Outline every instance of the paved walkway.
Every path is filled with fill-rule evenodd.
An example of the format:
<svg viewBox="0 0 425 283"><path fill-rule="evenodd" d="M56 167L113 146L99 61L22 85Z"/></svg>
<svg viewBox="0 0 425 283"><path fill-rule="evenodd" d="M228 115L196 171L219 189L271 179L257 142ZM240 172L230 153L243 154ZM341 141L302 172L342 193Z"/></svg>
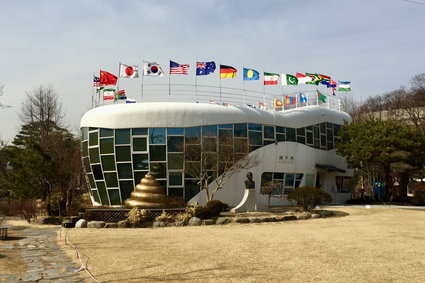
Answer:
<svg viewBox="0 0 425 283"><path fill-rule="evenodd" d="M9 244L6 242L0 242L0 248L5 249L19 249L23 262L25 262L27 269L21 279L18 275L2 274L0 273L0 282L75 282L85 282L76 270L80 268L67 257L61 250L56 243L57 232L61 227L50 227L37 229L29 227L22 230L24 238L18 241L18 245Z"/></svg>

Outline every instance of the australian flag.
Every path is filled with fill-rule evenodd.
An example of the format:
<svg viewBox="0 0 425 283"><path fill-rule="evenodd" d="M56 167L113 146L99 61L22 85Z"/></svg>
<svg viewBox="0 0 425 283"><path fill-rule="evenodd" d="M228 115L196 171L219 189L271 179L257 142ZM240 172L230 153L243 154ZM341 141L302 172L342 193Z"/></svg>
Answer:
<svg viewBox="0 0 425 283"><path fill-rule="evenodd" d="M214 72L216 68L216 65L214 61L210 61L212 62L197 62L196 71L196 75L199 76L203 75L207 75Z"/></svg>

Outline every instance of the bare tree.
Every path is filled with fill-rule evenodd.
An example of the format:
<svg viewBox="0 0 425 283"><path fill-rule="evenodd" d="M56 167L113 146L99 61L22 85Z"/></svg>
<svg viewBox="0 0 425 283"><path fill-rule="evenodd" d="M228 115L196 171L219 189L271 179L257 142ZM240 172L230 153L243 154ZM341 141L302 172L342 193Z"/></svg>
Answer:
<svg viewBox="0 0 425 283"><path fill-rule="evenodd" d="M4 92L4 85L0 86L0 96L3 96ZM0 102L0 109L11 107L11 106L3 104Z"/></svg>
<svg viewBox="0 0 425 283"><path fill-rule="evenodd" d="M64 116L62 109L62 105L58 98L58 95L51 85L47 87L41 86L28 93L22 105L21 112L18 116L24 124L33 123L38 125L40 129L40 135L42 139L51 132L53 126L61 127Z"/></svg>

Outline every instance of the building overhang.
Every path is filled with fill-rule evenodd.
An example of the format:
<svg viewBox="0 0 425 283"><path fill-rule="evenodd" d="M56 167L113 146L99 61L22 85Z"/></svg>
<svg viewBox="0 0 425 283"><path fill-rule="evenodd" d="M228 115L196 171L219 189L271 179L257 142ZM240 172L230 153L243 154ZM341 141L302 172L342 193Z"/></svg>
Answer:
<svg viewBox="0 0 425 283"><path fill-rule="evenodd" d="M347 172L343 169L335 167L335 166L323 164L315 164L315 167L321 169L323 169L329 172L336 172L341 173L345 173Z"/></svg>

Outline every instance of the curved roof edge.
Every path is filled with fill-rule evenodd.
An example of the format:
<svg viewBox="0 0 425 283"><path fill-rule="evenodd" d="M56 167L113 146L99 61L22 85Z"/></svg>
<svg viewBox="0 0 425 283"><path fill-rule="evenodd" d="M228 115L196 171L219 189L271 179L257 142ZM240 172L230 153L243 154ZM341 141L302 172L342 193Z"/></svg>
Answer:
<svg viewBox="0 0 425 283"><path fill-rule="evenodd" d="M351 122L351 118L347 113L318 106L308 106L282 111L275 111L236 106L226 106L210 104L175 102L148 102L144 103L108 105L92 109L85 113L82 118L80 123L80 127L88 127L111 128L117 129L122 128L161 127L189 127L203 125L208 125L232 123L252 123L265 124L297 128L303 127L324 122L329 122L337 124L342 124L344 120Z"/></svg>

